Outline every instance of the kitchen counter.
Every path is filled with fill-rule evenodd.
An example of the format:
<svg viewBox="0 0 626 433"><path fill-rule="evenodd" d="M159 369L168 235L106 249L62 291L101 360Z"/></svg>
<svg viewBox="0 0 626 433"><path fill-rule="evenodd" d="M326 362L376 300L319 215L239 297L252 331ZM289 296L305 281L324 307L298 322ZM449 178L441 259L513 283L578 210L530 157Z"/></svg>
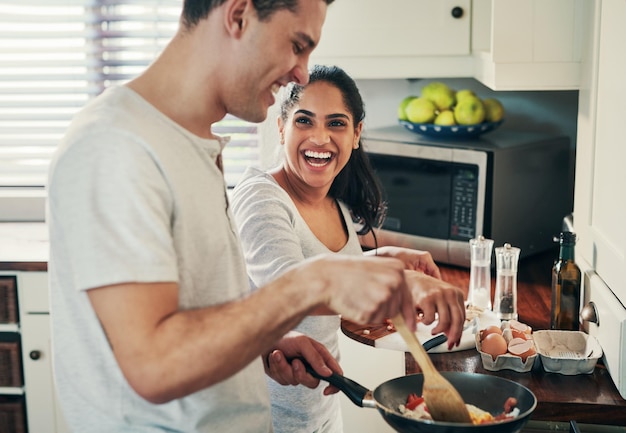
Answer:
<svg viewBox="0 0 626 433"><path fill-rule="evenodd" d="M47 226L43 223L0 223L0 271L46 271L49 254L49 248Z"/></svg>
<svg viewBox="0 0 626 433"><path fill-rule="evenodd" d="M531 389L538 399L538 405L532 416L532 420L568 422L572 419L580 423L626 426L626 400L622 399L601 359L592 374L571 376L544 372L540 360L536 361L531 372L521 373L510 370L503 370L496 372L487 371L483 367L479 353L474 349L453 352L429 354L438 371L466 371L501 376L519 383ZM551 298L551 269L553 261L558 255L558 249L520 260L518 274L518 306L519 320L532 326L533 330L548 329ZM364 326L342 320L342 332L351 339L375 347L376 340L390 334L386 324L380 324ZM450 266L440 265L444 280L463 288L467 288L469 283L469 270ZM421 371L410 353L405 353L405 366L406 374L417 373ZM495 284L492 280L492 297Z"/></svg>
<svg viewBox="0 0 626 433"><path fill-rule="evenodd" d="M538 398L538 406L531 419L539 421L564 421L575 420L582 423L617 425L626 425L626 402L618 393L606 369L600 361L591 375L565 376L557 374L546 373L538 360L530 373L519 373L508 370L492 372L483 369L478 352L472 349L463 351L430 355L436 367L443 371L469 371L486 374L495 374L519 382L532 390ZM555 250L536 256L520 260L518 276L518 301L519 319L536 329L547 329L549 325L551 265L559 251ZM47 271L48 247L47 229L45 223L0 223L0 271ZM342 332L351 339L374 347L376 340L390 334L386 324L363 326L343 320ZM468 287L469 273L466 269L439 265L444 279L460 287ZM420 372L411 354L405 353L405 370L407 374Z"/></svg>

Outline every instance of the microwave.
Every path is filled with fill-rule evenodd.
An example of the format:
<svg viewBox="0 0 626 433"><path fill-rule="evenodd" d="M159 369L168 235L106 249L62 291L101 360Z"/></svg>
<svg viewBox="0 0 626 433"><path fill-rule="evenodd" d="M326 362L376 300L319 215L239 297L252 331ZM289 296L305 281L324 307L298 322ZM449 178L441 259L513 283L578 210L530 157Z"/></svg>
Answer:
<svg viewBox="0 0 626 433"><path fill-rule="evenodd" d="M570 177L570 141L568 137L524 131L497 130L477 138L467 139L425 137L399 125L365 130L362 143L371 163L381 182L388 208L385 220L381 228L376 230L378 245L397 245L429 251L436 262L466 267L470 267L469 240L481 235L494 241L494 247L510 244L521 249L520 258L555 248L553 239L561 230L564 217L573 211L573 187Z"/></svg>

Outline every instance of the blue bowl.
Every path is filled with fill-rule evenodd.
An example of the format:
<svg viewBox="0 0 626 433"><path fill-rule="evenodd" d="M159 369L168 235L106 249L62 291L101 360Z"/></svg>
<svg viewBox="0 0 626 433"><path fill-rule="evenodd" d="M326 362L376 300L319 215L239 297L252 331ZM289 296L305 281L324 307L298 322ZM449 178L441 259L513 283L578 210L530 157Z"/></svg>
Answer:
<svg viewBox="0 0 626 433"><path fill-rule="evenodd" d="M399 123L412 132L422 135L435 138L454 138L463 139L474 138L494 130L498 128L504 121L502 118L499 122L485 122L474 125L465 125L443 126L430 123L414 123L403 120L399 120Z"/></svg>

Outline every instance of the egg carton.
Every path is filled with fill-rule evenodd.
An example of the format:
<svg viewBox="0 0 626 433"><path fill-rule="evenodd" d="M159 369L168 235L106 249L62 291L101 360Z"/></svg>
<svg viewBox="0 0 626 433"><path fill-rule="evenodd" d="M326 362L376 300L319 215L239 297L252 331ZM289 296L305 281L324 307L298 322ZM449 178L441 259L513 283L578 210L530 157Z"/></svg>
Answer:
<svg viewBox="0 0 626 433"><path fill-rule="evenodd" d="M528 372L532 370L534 364L538 357L538 353L528 356L525 361L519 356L508 353L497 356L495 360L493 359L492 355L481 350L480 331L475 336L475 343L477 351L479 352L481 357L483 368L489 371L510 370L518 372ZM513 338L511 330L503 323L503 335L507 343ZM531 334L530 339L534 343L534 341Z"/></svg>
<svg viewBox="0 0 626 433"><path fill-rule="evenodd" d="M597 339L583 332L575 331L549 330L551 331L536 331L535 338L536 347L545 371L567 375L588 374L592 373L598 360L602 356L603 351Z"/></svg>

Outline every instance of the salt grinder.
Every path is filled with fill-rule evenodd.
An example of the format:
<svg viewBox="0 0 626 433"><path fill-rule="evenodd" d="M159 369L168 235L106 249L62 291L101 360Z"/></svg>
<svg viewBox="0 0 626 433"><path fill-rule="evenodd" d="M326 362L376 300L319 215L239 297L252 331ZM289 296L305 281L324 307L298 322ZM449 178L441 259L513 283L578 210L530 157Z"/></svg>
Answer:
<svg viewBox="0 0 626 433"><path fill-rule="evenodd" d="M518 318L517 307L517 272L520 249L509 244L505 243L503 247L499 247L495 249L496 263L496 286L494 300L494 310L497 316L501 320L509 320Z"/></svg>
<svg viewBox="0 0 626 433"><path fill-rule="evenodd" d="M491 310L492 306L491 299L491 257L494 240L486 239L482 236L476 237L478 238L469 240L471 257L470 278L470 283L468 293L468 303L476 307Z"/></svg>

